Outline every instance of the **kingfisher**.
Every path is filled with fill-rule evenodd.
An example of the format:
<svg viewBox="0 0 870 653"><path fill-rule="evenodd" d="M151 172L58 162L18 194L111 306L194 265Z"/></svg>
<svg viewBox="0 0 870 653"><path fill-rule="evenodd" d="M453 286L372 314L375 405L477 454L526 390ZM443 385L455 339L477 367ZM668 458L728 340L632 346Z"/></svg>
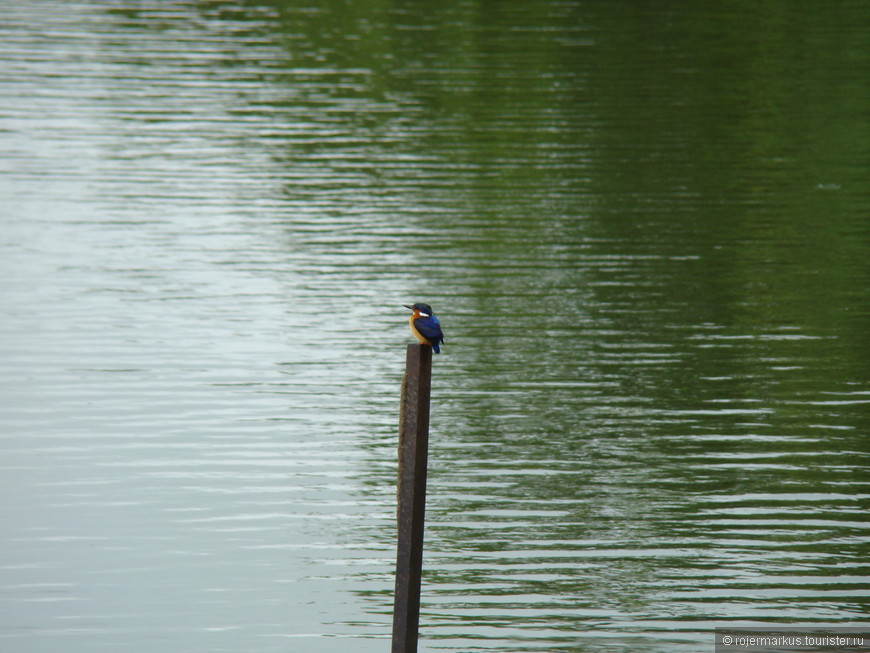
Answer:
<svg viewBox="0 0 870 653"><path fill-rule="evenodd" d="M423 344L432 346L434 353L440 353L439 343L444 343L444 338L438 318L434 314L430 305L423 303L416 303L412 305L402 305L414 312L409 319L410 330L415 337Z"/></svg>

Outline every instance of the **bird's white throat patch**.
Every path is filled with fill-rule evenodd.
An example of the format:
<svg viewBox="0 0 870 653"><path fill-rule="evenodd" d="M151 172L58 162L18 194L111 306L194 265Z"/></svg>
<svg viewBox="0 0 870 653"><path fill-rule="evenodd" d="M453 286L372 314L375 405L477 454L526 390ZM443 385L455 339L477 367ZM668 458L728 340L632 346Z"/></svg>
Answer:
<svg viewBox="0 0 870 653"><path fill-rule="evenodd" d="M428 313L420 312L419 315L421 317L429 317L429 315Z"/></svg>

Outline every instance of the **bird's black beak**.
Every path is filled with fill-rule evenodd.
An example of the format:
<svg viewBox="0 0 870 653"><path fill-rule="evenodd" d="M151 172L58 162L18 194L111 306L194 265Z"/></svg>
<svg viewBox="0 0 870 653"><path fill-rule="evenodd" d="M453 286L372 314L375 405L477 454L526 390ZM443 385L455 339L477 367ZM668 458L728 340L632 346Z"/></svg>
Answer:
<svg viewBox="0 0 870 653"><path fill-rule="evenodd" d="M414 310L412 306L408 305L402 305L406 308L411 309L409 310Z"/></svg>

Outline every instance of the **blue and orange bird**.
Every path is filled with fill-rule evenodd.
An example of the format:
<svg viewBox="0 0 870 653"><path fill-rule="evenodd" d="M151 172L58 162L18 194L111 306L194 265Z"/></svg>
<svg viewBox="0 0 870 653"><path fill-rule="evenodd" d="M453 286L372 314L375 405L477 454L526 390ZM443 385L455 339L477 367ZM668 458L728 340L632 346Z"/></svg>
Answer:
<svg viewBox="0 0 870 653"><path fill-rule="evenodd" d="M411 306L407 305L402 305L414 312L409 319L410 330L420 343L432 346L434 353L440 353L440 349L439 344L444 342L444 336L438 318L434 315L430 305L423 303L416 303Z"/></svg>

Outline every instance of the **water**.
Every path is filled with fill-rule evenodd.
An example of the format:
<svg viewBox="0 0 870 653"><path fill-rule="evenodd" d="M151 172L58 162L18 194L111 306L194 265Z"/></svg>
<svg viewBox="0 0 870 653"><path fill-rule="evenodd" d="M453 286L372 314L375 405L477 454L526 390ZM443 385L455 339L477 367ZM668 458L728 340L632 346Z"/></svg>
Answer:
<svg viewBox="0 0 870 653"><path fill-rule="evenodd" d="M0 30L0 195L0 434L3 493L0 568L0 636L3 651L283 651L386 650L391 625L397 401L407 333L403 303L427 300L439 312L448 340L435 366L421 651L694 651L711 649L713 626L767 623L856 625L866 621L870 596L867 505L870 414L868 159L866 9L855 1L830 7L809 3L658 5L545 2L419 7L350 3L44 2L6 6Z"/></svg>

